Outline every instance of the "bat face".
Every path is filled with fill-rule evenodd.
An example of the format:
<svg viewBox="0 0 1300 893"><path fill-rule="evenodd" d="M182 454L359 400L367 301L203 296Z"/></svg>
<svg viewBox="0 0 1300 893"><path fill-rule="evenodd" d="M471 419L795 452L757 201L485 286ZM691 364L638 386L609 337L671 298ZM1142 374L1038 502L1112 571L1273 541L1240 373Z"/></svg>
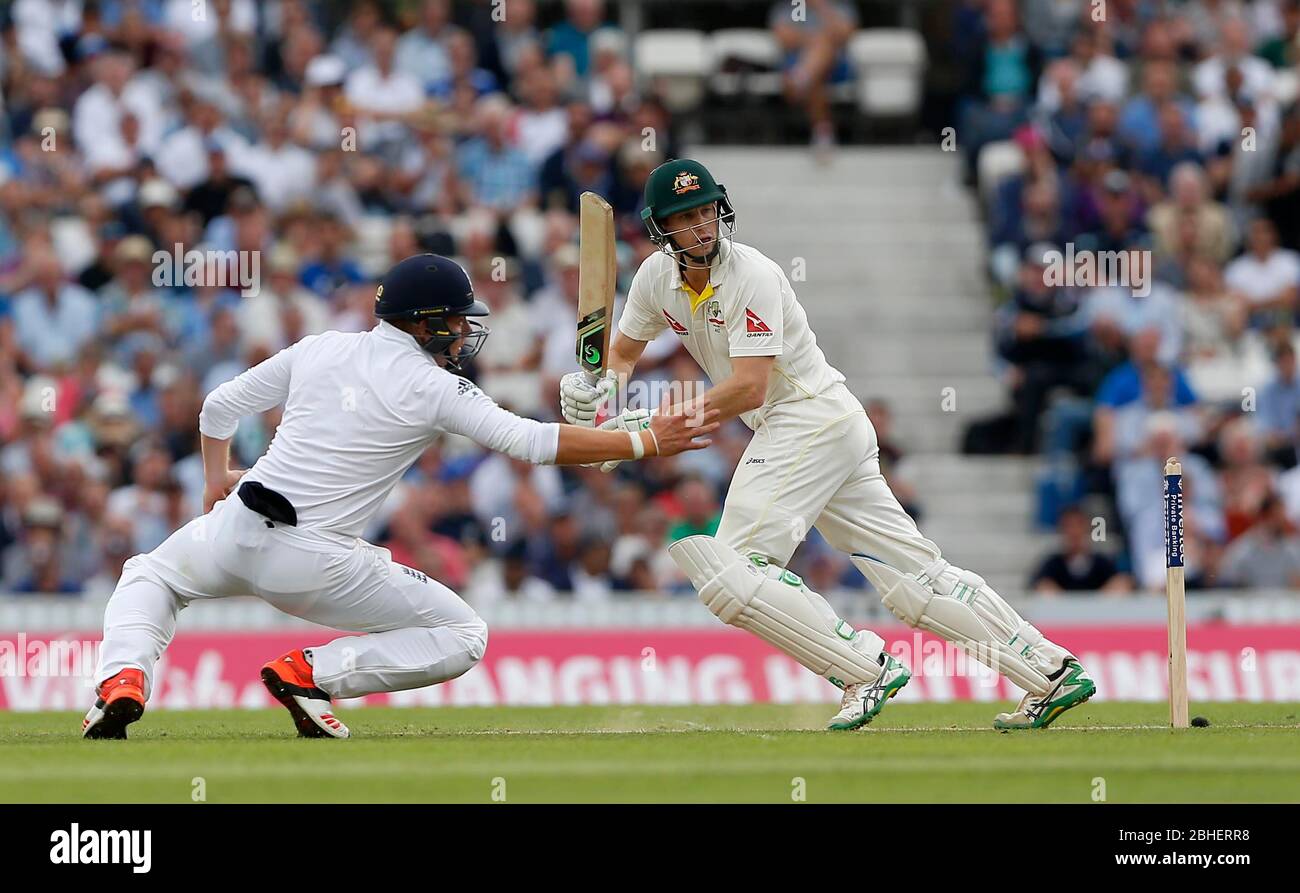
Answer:
<svg viewBox="0 0 1300 893"><path fill-rule="evenodd" d="M616 259L613 214L611 206L597 194L585 191L580 198L580 243L578 317L576 354L579 365L594 377L605 367L610 335L609 325L616 288Z"/></svg>

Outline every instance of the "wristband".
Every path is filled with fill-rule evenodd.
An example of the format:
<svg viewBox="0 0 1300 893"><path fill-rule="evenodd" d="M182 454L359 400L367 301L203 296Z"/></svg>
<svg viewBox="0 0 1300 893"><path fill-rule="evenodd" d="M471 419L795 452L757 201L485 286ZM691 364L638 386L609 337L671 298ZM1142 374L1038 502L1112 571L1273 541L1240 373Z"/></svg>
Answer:
<svg viewBox="0 0 1300 893"><path fill-rule="evenodd" d="M660 452L658 441L653 429L648 425L643 430L647 431L650 435L654 446L654 453L651 455L658 456Z"/></svg>
<svg viewBox="0 0 1300 893"><path fill-rule="evenodd" d="M641 459L645 454L645 445L638 432L626 431L632 443L633 459Z"/></svg>

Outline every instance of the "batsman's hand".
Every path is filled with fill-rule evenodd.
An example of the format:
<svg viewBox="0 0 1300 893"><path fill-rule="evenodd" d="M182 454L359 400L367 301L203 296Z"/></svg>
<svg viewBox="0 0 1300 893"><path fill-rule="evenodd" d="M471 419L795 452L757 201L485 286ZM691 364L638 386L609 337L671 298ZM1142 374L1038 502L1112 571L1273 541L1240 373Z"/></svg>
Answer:
<svg viewBox="0 0 1300 893"><path fill-rule="evenodd" d="M605 370L604 374L593 385L584 371L571 372L563 376L560 381L560 402L562 414L567 423L587 427L593 427L597 415L601 407L617 389L617 377L613 370Z"/></svg>

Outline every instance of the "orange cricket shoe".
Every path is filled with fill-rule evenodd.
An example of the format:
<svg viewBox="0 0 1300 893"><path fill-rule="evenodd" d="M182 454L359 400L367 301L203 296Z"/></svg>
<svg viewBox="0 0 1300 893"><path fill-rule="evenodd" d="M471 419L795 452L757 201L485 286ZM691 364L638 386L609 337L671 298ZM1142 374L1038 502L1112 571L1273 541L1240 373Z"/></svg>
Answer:
<svg viewBox="0 0 1300 893"><path fill-rule="evenodd" d="M315 686L311 666L302 650L298 648L264 665L261 671L263 683L271 693L291 714L300 737L349 738L349 729L332 714L330 694Z"/></svg>
<svg viewBox="0 0 1300 893"><path fill-rule="evenodd" d="M143 714L145 706L143 671L129 667L99 685L97 701L83 720L83 739L127 739L126 726L138 720Z"/></svg>

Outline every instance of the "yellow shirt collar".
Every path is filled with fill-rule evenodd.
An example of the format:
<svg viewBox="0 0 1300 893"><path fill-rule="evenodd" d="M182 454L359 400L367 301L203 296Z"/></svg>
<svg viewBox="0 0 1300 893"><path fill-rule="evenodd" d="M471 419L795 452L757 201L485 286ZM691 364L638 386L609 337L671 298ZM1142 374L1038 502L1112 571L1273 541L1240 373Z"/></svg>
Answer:
<svg viewBox="0 0 1300 893"><path fill-rule="evenodd" d="M731 254L733 247L728 239L724 239L720 246L719 255L711 266L710 273L710 280L702 293L696 293L686 281L678 267L674 265L673 273L674 283L676 287L686 292L690 299L692 314L715 292L715 282L720 285L730 266Z"/></svg>
<svg viewBox="0 0 1300 893"><path fill-rule="evenodd" d="M701 304L714 294L713 282L709 282L705 287L702 293L696 293L692 287L683 280L680 287L689 296L692 315L698 309Z"/></svg>

